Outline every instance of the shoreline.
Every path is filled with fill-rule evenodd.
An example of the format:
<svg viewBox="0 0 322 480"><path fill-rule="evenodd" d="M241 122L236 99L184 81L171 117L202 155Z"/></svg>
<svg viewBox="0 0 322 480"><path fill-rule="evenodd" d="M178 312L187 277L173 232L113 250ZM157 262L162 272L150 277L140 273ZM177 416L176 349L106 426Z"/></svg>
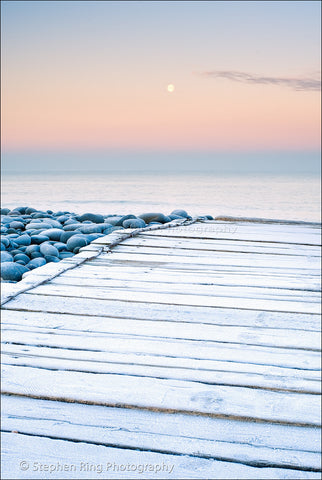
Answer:
<svg viewBox="0 0 322 480"><path fill-rule="evenodd" d="M148 230L152 227L170 225L178 220L183 222L193 219L185 210L174 210L167 216L161 213L145 213L138 216L130 214L126 215L104 215L89 213L80 215L67 211L54 212L51 210L41 211L31 207L16 207L15 209L1 208L1 283L17 283L34 270L51 263L56 263L70 259L80 251L102 237L111 234L115 231L120 234L133 230L142 231ZM221 215L212 218L210 214L193 218L201 220L212 220L217 221L214 233L233 233L233 225L237 223L269 224L320 227L322 223L314 222L247 217L240 217ZM196 232L202 233L202 226L195 227Z"/></svg>
<svg viewBox="0 0 322 480"><path fill-rule="evenodd" d="M31 207L16 207L15 209L1 208L1 279L18 283L26 273L50 263L56 263L73 257L77 253L92 242L111 233L116 230L138 229L167 224L177 220L182 221L193 219L185 210L179 209L173 210L168 216L158 212L144 213L138 216L132 214L124 215L104 215L89 213L80 215L67 211L54 212L51 210L41 211ZM210 214L199 218L214 219Z"/></svg>

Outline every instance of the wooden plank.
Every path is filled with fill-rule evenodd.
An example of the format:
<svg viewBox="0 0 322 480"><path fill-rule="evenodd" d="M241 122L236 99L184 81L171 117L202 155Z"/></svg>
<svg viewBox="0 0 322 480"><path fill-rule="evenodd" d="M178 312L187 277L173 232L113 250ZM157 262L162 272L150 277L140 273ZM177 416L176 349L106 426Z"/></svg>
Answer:
<svg viewBox="0 0 322 480"><path fill-rule="evenodd" d="M192 250L208 252L209 251L220 251L246 253L268 254L292 256L320 256L321 251L319 246L311 246L295 244L287 244L252 242L248 242L236 240L219 240L215 238L210 240L193 238L180 238L152 235L142 232L138 236L126 239L120 245L157 247L162 248L175 248L179 250ZM100 244L104 244L103 239Z"/></svg>
<svg viewBox="0 0 322 480"><path fill-rule="evenodd" d="M86 276L75 275L74 277L59 277L51 281L49 285L86 286L89 290L89 294L94 289L102 290L109 289L130 289L133 291L141 291L159 293L176 293L194 295L225 296L237 298L256 298L284 300L287 301L299 301L319 303L321 299L321 292L314 292L292 289L265 288L261 287L237 286L232 285L227 288L227 286L201 283L195 283L191 284L178 281L167 282L147 281L144 275L140 275L142 280L123 279L125 280L111 279L102 279L97 284L97 279L89 278Z"/></svg>
<svg viewBox="0 0 322 480"><path fill-rule="evenodd" d="M156 248L152 248L148 254L148 247L133 247L134 251L129 251L131 247L123 247L119 246L114 248L112 252L104 253L95 259L97 263L101 263L112 260L121 260L141 262L172 263L179 266L184 265L205 265L209 267L218 265L239 267L240 266L255 268L264 268L280 270L287 272L294 272L302 270L302 273L311 274L316 274L320 271L319 266L319 260L315 257L301 257L296 259L292 259L270 255L259 255L255 258L254 254L217 252L215 255L198 256L186 255L185 251L183 255L169 255L165 253L155 254Z"/></svg>
<svg viewBox="0 0 322 480"><path fill-rule="evenodd" d="M288 225L283 228L279 225L278 226L268 225L255 225L235 223L225 224L207 224L203 225L197 224L186 227L175 227L167 230L157 231L159 230L149 232L149 235L155 235L161 237L202 238L203 239L222 239L235 240L276 243L282 243L308 245L321 245L321 236L319 228L292 226Z"/></svg>
<svg viewBox="0 0 322 480"><path fill-rule="evenodd" d="M10 353L2 352L2 364L46 369L90 373L113 374L150 378L182 380L186 380L190 382L197 382L203 384L214 385L237 386L272 390L276 391L299 392L309 394L321 394L321 381L316 380L294 379L288 377L275 377L267 374L264 378L261 374L257 374L229 372L218 372L203 370L196 370L177 368L170 369L162 365L157 367L144 365L121 364L105 362L99 362L83 360L80 356L80 351L78 359L57 358L57 351L56 355L44 356L23 354L18 357L16 353Z"/></svg>
<svg viewBox="0 0 322 480"><path fill-rule="evenodd" d="M129 280L144 280L144 281L172 283L176 282L194 284L202 283L207 285L240 286L285 289L289 290L293 289L299 291L313 291L320 292L321 286L320 278L316 276L312 278L305 276L284 275L282 271L279 275L266 275L265 271L256 273L247 274L239 273L239 269L234 271L230 270L212 271L205 272L201 270L190 271L179 269L166 269L157 267L149 268L139 268L117 262L114 266L112 262L107 268L97 265L85 264L77 268L77 272L71 271L67 271L56 279L68 282L68 278L81 278L95 279L99 282L104 279Z"/></svg>
<svg viewBox="0 0 322 480"><path fill-rule="evenodd" d="M30 332L24 330L22 339L22 332L5 330L3 334L3 342L16 343L32 345L40 345L70 349L144 354L169 356L174 357L228 361L236 361L242 363L247 363L276 366L309 370L320 370L320 353L308 350L274 348L270 347L214 342L202 342L189 340L163 339L145 337L136 337L129 335L95 334L91 332L78 335L67 335L54 329L50 333Z"/></svg>
<svg viewBox="0 0 322 480"><path fill-rule="evenodd" d="M160 471L163 478L185 479L190 478L212 478L214 472L220 472L220 477L225 479L246 478L269 479L288 478L311 479L320 478L320 474L301 470L250 467L242 464L204 459L161 454L157 453L114 448L97 445L71 442L43 437L36 437L4 432L2 436L2 443L6 456L6 463L3 469L3 479L13 478L30 479L30 472L19 470L22 450L32 467L41 459L41 463L51 469L50 478L62 479L62 470L58 471L57 462L49 452L55 452L55 457L59 458L60 468L68 467L68 479L94 479L103 478L101 471L110 478L114 479L127 478L144 478L140 472L140 468L146 469L150 478L160 478ZM33 478L44 478L44 472L32 471Z"/></svg>
<svg viewBox="0 0 322 480"><path fill-rule="evenodd" d="M122 365L144 367L156 367L167 373L170 378L172 371L180 369L189 373L212 372L217 380L217 373L225 372L237 374L244 376L250 374L257 377L257 386L268 386L268 383L276 380L280 382L285 379L295 385L295 380L300 386L302 380L313 380L314 385L321 380L321 372L316 370L304 370L292 368L288 368L266 365L242 363L231 361L224 361L184 358L185 357L173 357L149 354L121 353L104 351L78 350L59 348L54 348L43 346L35 346L6 343L2 345L2 353L11 355L12 358L27 358L35 357L73 360L107 364L113 369L113 364Z"/></svg>
<svg viewBox="0 0 322 480"><path fill-rule="evenodd" d="M4 333L7 329L24 331L33 328L37 331L44 331L48 328L56 330L87 334L87 332L100 333L124 334L138 336L208 341L223 342L237 343L289 348L295 348L320 351L321 347L321 332L302 331L300 335L298 331L287 328L263 328L213 325L197 323L184 324L174 321L170 323L159 320L143 320L96 317L91 317L90 326L86 315L57 315L48 313L22 312L18 315L14 311L4 310L2 314L2 328Z"/></svg>
<svg viewBox="0 0 322 480"><path fill-rule="evenodd" d="M268 266L264 268L255 265L243 266L235 266L230 264L224 265L207 264L207 263L202 264L190 262L173 262L168 259L161 262L162 256L155 256L159 259L152 260L152 255L147 259L143 254L141 259L136 258L132 254L130 258L121 258L121 254L116 254L112 256L95 259L86 265L93 266L97 270L100 266L106 270L112 266L138 267L148 269L153 269L158 268L164 271L169 271L197 273L234 273L243 274L248 276L259 275L274 277L276 276L285 278L292 277L295 279L303 279L304 285L310 280L321 281L320 270L314 267L310 270L293 268L289 269L277 268Z"/></svg>
<svg viewBox="0 0 322 480"><path fill-rule="evenodd" d="M218 222L216 221L223 222L239 222L255 224L265 224L282 225L301 226L317 228L320 228L321 224L320 222L315 222L299 220L290 220L276 219L256 217L245 217L222 215L220 215L215 217L213 221Z"/></svg>
<svg viewBox="0 0 322 480"><path fill-rule="evenodd" d="M214 225L216 226L221 225L224 229L230 225L238 225L243 226L246 228L257 229L260 231L277 231L312 232L319 232L321 229L321 222L307 222L287 220L272 219L258 218L236 217L233 221L231 216L229 220L225 220L217 216L215 220L210 220L202 223L205 225Z"/></svg>
<svg viewBox="0 0 322 480"><path fill-rule="evenodd" d="M188 256L186 250L182 249L168 247L168 248L144 246L133 246L132 245L119 245L113 248L112 255L119 254L126 254L129 260L134 256L135 259L139 255L145 255L148 262L151 257L152 262L161 257L166 261L203 264L205 263L213 265L224 265L245 266L254 265L258 267L292 268L312 270L315 266L318 267L320 257L315 256L293 256L249 253L241 252L210 251L194 250L189 250ZM111 254L103 253L97 260L102 260Z"/></svg>
<svg viewBox="0 0 322 480"><path fill-rule="evenodd" d="M321 425L321 400L319 396L304 393L282 392L230 386L207 385L181 380L173 380L108 374L61 371L6 365L2 365L2 387L4 393L17 394L21 392L25 395L56 400L66 400L87 402L110 406L142 408L152 410L156 409L164 412L175 411L193 414L202 414L240 419L251 419L270 422L314 426Z"/></svg>
<svg viewBox="0 0 322 480"><path fill-rule="evenodd" d="M274 425L201 417L187 417L181 414L167 415L162 413L87 405L4 396L2 401L3 415L2 429L9 431L15 430L21 433L46 436L49 431L51 435L67 439L77 438L83 441L122 447L130 447L138 449L187 455L240 462L244 464L279 467L316 469L320 467L319 447L321 442L317 429L311 428ZM301 451L304 441L308 451Z"/></svg>
<svg viewBox="0 0 322 480"><path fill-rule="evenodd" d="M124 290L115 288L111 292L111 289L89 289L85 287L76 287L69 285L61 285L48 284L46 285L41 285L29 291L26 296L41 294L54 297L56 296L71 297L87 297L90 304L90 299L108 299L128 301L171 304L173 305L220 307L285 312L320 314L320 307L319 303L288 300L273 300L258 298L246 298L226 297L198 295L163 293L143 292L125 289Z"/></svg>
<svg viewBox="0 0 322 480"><path fill-rule="evenodd" d="M173 319L187 323L195 322L200 323L222 325L236 325L263 328L269 327L276 328L289 328L301 331L320 331L320 316L311 314L272 312L265 312L258 310L238 310L234 308L219 308L177 305L172 305L157 303L119 301L111 299L98 300L93 299L89 302L87 298L77 298L77 310L74 297L67 297L21 294L3 306L4 310L45 312L58 314L62 313L71 314L83 314L90 317L95 316L153 320L173 321Z"/></svg>

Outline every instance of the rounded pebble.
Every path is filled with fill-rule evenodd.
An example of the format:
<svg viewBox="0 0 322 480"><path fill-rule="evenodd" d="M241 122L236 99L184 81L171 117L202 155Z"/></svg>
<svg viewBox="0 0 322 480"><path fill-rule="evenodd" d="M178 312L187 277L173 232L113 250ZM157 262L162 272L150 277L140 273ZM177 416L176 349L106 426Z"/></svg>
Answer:
<svg viewBox="0 0 322 480"><path fill-rule="evenodd" d="M35 212L36 212L38 211L34 208L28 207L25 212L25 213L29 215Z"/></svg>
<svg viewBox="0 0 322 480"><path fill-rule="evenodd" d="M139 218L134 218L136 219L127 219L123 221L122 226L125 228L144 228L146 225L145 221L143 219Z"/></svg>
<svg viewBox="0 0 322 480"><path fill-rule="evenodd" d="M10 211L10 209L8 208L1 208L0 210L0 214L3 215L7 215Z"/></svg>
<svg viewBox="0 0 322 480"><path fill-rule="evenodd" d="M75 253L71 252L63 251L65 252L60 252L59 258L62 260L66 258L70 258L74 256L74 254Z"/></svg>
<svg viewBox="0 0 322 480"><path fill-rule="evenodd" d="M23 235L15 239L15 243L17 243L19 245L25 246L29 246L31 243L31 238L27 235Z"/></svg>
<svg viewBox="0 0 322 480"><path fill-rule="evenodd" d="M10 228L17 229L23 229L24 227L24 223L19 221L13 221L9 224Z"/></svg>
<svg viewBox="0 0 322 480"><path fill-rule="evenodd" d="M166 217L161 213L147 213L140 215L139 218L143 219L147 224L153 222L165 223L168 221Z"/></svg>
<svg viewBox="0 0 322 480"><path fill-rule="evenodd" d="M81 222L88 220L94 223L104 223L104 218L102 215L89 213L86 213L80 216L76 218Z"/></svg>
<svg viewBox="0 0 322 480"><path fill-rule="evenodd" d="M35 258L31 260L30 261L26 266L31 270L32 270L41 266L45 265L47 263L45 259L46 258L40 257L39 258Z"/></svg>
<svg viewBox="0 0 322 480"><path fill-rule="evenodd" d="M69 220L69 217L66 215L62 215L56 218L56 220L62 224L63 223Z"/></svg>
<svg viewBox="0 0 322 480"><path fill-rule="evenodd" d="M63 233L63 230L58 228L51 228L53 229L48 229L43 231L42 234L43 235L47 236L50 240L59 241L60 241L60 238Z"/></svg>
<svg viewBox="0 0 322 480"><path fill-rule="evenodd" d="M74 223L72 224L68 224L70 225L65 224L63 227L63 230L66 231L72 231L76 230L83 225L80 223Z"/></svg>
<svg viewBox="0 0 322 480"><path fill-rule="evenodd" d="M86 235L86 238L88 242L89 243L105 235L102 233L92 233L94 234L90 234Z"/></svg>
<svg viewBox="0 0 322 480"><path fill-rule="evenodd" d="M112 231L117 230L123 229L123 227L111 226L112 225L108 226L106 226L108 227L104 229L102 233L105 235L107 235L111 233Z"/></svg>
<svg viewBox="0 0 322 480"><path fill-rule="evenodd" d="M12 256L16 255L21 253L20 249L15 249L15 248L10 251L10 252Z"/></svg>
<svg viewBox="0 0 322 480"><path fill-rule="evenodd" d="M84 234L99 233L101 233L102 229L105 229L107 225L108 224L102 223L104 224L88 224L80 226L77 230Z"/></svg>
<svg viewBox="0 0 322 480"><path fill-rule="evenodd" d="M124 215L126 216L122 216L116 223L113 224L116 226L123 226L123 222L126 220L131 219L136 219L137 217L133 215Z"/></svg>
<svg viewBox="0 0 322 480"><path fill-rule="evenodd" d="M52 245L56 248L57 248L57 249L59 252L67 248L66 244L61 242L57 242Z"/></svg>
<svg viewBox="0 0 322 480"><path fill-rule="evenodd" d="M4 244L5 247L8 247L10 243L10 242L6 237L2 237L1 239L1 243Z"/></svg>
<svg viewBox="0 0 322 480"><path fill-rule="evenodd" d="M36 244L28 246L27 247L25 251L26 254L29 255L34 252L39 252L40 250L40 249L39 245L34 245Z"/></svg>
<svg viewBox="0 0 322 480"><path fill-rule="evenodd" d="M1 277L3 280L16 281L16 282L21 280L23 274L28 271L28 268L15 262L6 262L1 265Z"/></svg>
<svg viewBox="0 0 322 480"><path fill-rule="evenodd" d="M68 250L73 252L76 253L75 250L80 248L87 245L87 241L84 235L73 235L67 242L67 248Z"/></svg>
<svg viewBox="0 0 322 480"><path fill-rule="evenodd" d="M45 256L43 257L49 256L53 256L57 257L59 256L59 252L56 247L47 243L43 243L40 247L40 253Z"/></svg>
<svg viewBox="0 0 322 480"><path fill-rule="evenodd" d="M26 255L22 253L18 254L17 253L14 257L14 261L16 262L17 261L23 261L25 265L26 264L30 261L30 258Z"/></svg>
<svg viewBox="0 0 322 480"><path fill-rule="evenodd" d="M121 220L122 216L109 216L105 219L105 223L108 223L114 226L115 225Z"/></svg>
<svg viewBox="0 0 322 480"><path fill-rule="evenodd" d="M71 218L69 220L65 221L64 225L68 225L78 223L76 224L80 224L80 222L75 219Z"/></svg>
<svg viewBox="0 0 322 480"><path fill-rule="evenodd" d="M60 256L58 255L59 256L51 255L47 255L43 258L45 259L47 263L54 262L58 262L60 261L58 257Z"/></svg>
<svg viewBox="0 0 322 480"><path fill-rule="evenodd" d="M25 264L27 263L22 260L18 260L14 262L20 265L27 265Z"/></svg>
<svg viewBox="0 0 322 480"><path fill-rule="evenodd" d="M6 262L13 262L14 260L13 261L13 256L9 253L5 251L1 251L0 254L1 263Z"/></svg>
<svg viewBox="0 0 322 480"><path fill-rule="evenodd" d="M44 230L52 228L52 225L48 223L40 222L31 222L25 226L26 230L33 229L40 230L40 229Z"/></svg>
<svg viewBox="0 0 322 480"><path fill-rule="evenodd" d="M34 244L40 245L41 244L44 242L49 240L49 237L41 235L35 235L31 236L31 243Z"/></svg>
<svg viewBox="0 0 322 480"><path fill-rule="evenodd" d="M178 209L171 211L171 215L178 215L179 217L188 218L189 215L188 214L185 210Z"/></svg>
<svg viewBox="0 0 322 480"><path fill-rule="evenodd" d="M37 258L41 258L44 256L39 252L41 251L34 251L36 252L32 252L30 255L31 260L32 259Z"/></svg>
<svg viewBox="0 0 322 480"><path fill-rule="evenodd" d="M66 243L69 238L77 234L77 232L75 231L67 231L62 233L60 238L60 242L65 243Z"/></svg>

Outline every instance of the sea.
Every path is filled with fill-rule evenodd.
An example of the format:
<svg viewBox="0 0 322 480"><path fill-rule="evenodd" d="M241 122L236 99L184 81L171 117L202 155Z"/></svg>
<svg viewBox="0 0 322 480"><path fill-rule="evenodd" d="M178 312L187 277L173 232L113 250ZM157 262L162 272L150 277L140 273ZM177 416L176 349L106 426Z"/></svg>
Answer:
<svg viewBox="0 0 322 480"><path fill-rule="evenodd" d="M160 212L168 215L175 209L184 209L191 215L211 215L215 217L220 215L317 222L321 222L321 192L320 177L312 175L235 175L231 174L221 175L210 172L169 173L147 172L141 173L140 172L80 172L42 173L3 173L1 177L1 206L11 208L23 206L29 206L40 210L67 211L79 214L90 212L104 215L117 214L132 214L137 215L147 212Z"/></svg>

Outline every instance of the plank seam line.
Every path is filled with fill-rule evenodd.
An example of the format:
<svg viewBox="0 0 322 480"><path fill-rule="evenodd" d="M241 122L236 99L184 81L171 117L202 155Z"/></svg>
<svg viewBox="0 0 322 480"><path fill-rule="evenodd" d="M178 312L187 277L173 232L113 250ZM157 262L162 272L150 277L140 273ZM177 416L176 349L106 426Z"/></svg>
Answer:
<svg viewBox="0 0 322 480"><path fill-rule="evenodd" d="M19 435L58 440L75 443L82 443L113 448L143 452L143 451L148 452L160 453L162 454L182 457L199 458L245 465L260 468L278 468L297 471L320 472L320 469L313 467L298 466L290 464L275 464L263 462L249 461L247 462L228 457L220 456L215 457L211 455L203 454L189 454L176 452L169 450L152 448L136 447L130 445L113 443L109 443L90 440L79 439L68 437L60 437L52 435L47 435L34 433L18 432ZM13 433L10 430L2 429L2 433Z"/></svg>
<svg viewBox="0 0 322 480"><path fill-rule="evenodd" d="M120 230L116 239L108 244L108 237L113 238L115 237L115 233L113 232L105 237L107 244L103 245L101 244L97 245L94 243L91 245L95 245L96 249L91 251L93 255L83 258L82 256L75 255L72 262L64 261L58 262L57 270L50 274L45 275L43 279L38 279L31 283L28 282L28 274L22 281L26 278L27 282L21 286L20 282L17 282L17 289L10 294L1 299L1 305L3 305L22 293L25 293L36 287L45 283L57 277L66 271L77 267L82 264L83 264L92 259L96 258L103 252L110 252L112 248L118 245L123 241L129 238L131 238L139 234L143 231L149 231L175 227L189 225L198 222L202 223L206 221L201 217L194 217L191 219L175 220L169 223L161 225L153 225L149 227L140 228L124 233ZM81 253L86 247L80 249L79 253Z"/></svg>
<svg viewBox="0 0 322 480"><path fill-rule="evenodd" d="M310 390L298 390L298 388L293 388L273 387L241 384L235 384L224 382L214 382L202 380L186 379L182 379L176 378L157 375L156 374L150 375L135 373L123 373L119 372L115 373L111 372L100 372L89 370L83 370L69 367L63 368L30 365L11 362L2 361L3 366L4 365L24 367L49 371L83 373L93 375L110 375L140 378L151 378L159 380L175 380L179 382L191 382L203 385L222 386L248 388L252 390L261 390L284 393L284 392L295 393L301 395L316 395L321 396L321 392Z"/></svg>
<svg viewBox="0 0 322 480"><path fill-rule="evenodd" d="M211 418L228 419L236 421L244 421L256 423L275 424L289 426L316 428L320 426L320 424L312 422L294 422L283 420L279 420L254 417L240 416L236 415L211 413L192 410L174 409L138 405L122 403L112 403L89 400L78 399L67 397L58 397L46 395L39 395L31 393L20 393L4 390L1 392L3 395L44 400L58 401L68 403L72 403L89 405L104 406L114 408L118 408L143 411L149 411L170 414L181 414Z"/></svg>

